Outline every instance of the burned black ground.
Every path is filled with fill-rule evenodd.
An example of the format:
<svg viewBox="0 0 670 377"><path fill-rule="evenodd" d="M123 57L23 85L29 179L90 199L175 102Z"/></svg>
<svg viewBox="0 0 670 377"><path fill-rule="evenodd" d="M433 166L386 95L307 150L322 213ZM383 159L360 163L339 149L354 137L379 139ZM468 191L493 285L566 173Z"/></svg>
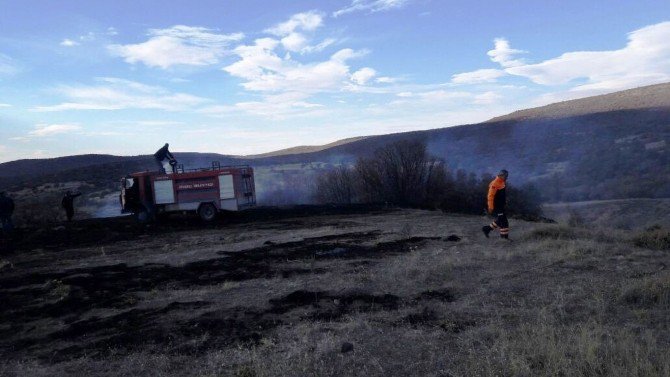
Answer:
<svg viewBox="0 0 670 377"><path fill-rule="evenodd" d="M670 366L661 356L669 349L667 251L640 248L626 238L587 229L548 224L512 221L514 243L482 237L480 230L485 218L409 210L339 211L322 210L310 216L305 213L260 213L203 227L196 219L177 217L171 222L148 226L132 224L128 219L86 221L21 235L13 250L2 255L4 265L0 279L0 356L0 374L92 374L227 375L244 372L253 375L352 375L438 375L445 371L454 375L543 375L584 371L618 375L664 375ZM343 343L354 345L343 360L341 351ZM588 349L598 350L593 359Z"/></svg>

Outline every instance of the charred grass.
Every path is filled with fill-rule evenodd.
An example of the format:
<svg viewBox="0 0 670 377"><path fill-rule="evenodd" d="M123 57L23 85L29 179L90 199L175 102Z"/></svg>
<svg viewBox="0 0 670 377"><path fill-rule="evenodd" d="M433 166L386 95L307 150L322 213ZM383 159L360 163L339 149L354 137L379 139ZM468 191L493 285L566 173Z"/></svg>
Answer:
<svg viewBox="0 0 670 377"><path fill-rule="evenodd" d="M665 376L670 374L668 313L670 309L670 280L667 251L635 242L639 234L612 233L582 227L512 222L514 242L485 238L478 231L485 218L450 216L424 211L399 211L385 214L349 216L333 215L331 221L310 222L309 217L283 220L291 224L289 232L301 232L300 222L317 235L290 240L270 223L260 223L259 240L252 248L228 240L212 246L211 258L180 263L121 263L36 273L14 269L0 279L0 290L5 304L0 310L1 375L198 375L273 376L317 375L536 376ZM339 220L351 223L346 229L331 225ZM458 234L460 241L447 241L449 234Z"/></svg>

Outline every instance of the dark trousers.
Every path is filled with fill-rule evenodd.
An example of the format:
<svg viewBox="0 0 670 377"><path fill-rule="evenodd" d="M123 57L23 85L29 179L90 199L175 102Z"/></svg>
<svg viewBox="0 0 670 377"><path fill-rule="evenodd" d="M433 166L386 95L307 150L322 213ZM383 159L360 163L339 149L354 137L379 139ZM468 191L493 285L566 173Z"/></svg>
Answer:
<svg viewBox="0 0 670 377"><path fill-rule="evenodd" d="M0 223L2 227L2 231L9 232L13 230L13 224L11 218L11 216L3 215L1 216L0 217Z"/></svg>
<svg viewBox="0 0 670 377"><path fill-rule="evenodd" d="M72 220L74 213L74 209L72 208L65 208L67 220L68 222Z"/></svg>
<svg viewBox="0 0 670 377"><path fill-rule="evenodd" d="M498 229L502 238L507 238L509 234L509 223L507 218L504 212L502 213L498 213L493 215L497 218L490 224L490 227L494 229Z"/></svg>

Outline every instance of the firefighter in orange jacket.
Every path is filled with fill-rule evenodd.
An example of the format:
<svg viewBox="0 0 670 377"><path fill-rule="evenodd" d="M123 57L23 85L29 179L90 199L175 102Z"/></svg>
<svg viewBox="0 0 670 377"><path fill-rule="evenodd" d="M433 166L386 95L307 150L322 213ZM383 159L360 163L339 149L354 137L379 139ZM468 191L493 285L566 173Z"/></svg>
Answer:
<svg viewBox="0 0 670 377"><path fill-rule="evenodd" d="M489 185L487 200L488 213L494 216L495 220L489 225L484 226L482 230L487 238L493 229L498 229L502 239L508 239L509 231L509 224L505 212L506 198L506 194L505 190L506 186L506 182L508 175L508 171L503 169L499 172L497 176Z"/></svg>

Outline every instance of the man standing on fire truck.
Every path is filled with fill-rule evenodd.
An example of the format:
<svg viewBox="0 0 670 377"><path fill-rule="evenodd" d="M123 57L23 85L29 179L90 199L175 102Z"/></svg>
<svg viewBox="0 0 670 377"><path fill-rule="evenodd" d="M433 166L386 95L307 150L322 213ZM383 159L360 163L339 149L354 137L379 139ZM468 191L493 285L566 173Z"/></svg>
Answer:
<svg viewBox="0 0 670 377"><path fill-rule="evenodd" d="M155 153L154 156L159 166L159 171L169 174L174 173L174 169L177 163L176 159L168 149L170 145L167 143Z"/></svg>

